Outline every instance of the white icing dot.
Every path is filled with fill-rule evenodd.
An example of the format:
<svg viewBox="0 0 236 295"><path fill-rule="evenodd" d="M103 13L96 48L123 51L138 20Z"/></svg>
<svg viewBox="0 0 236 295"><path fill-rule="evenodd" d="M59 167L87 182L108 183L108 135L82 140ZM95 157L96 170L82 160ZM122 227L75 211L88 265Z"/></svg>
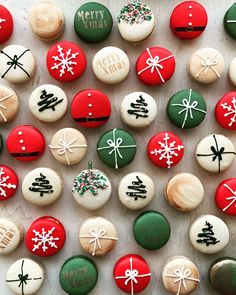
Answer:
<svg viewBox="0 0 236 295"><path fill-rule="evenodd" d="M188 25L191 26L192 26L192 22L189 22Z"/></svg>
<svg viewBox="0 0 236 295"><path fill-rule="evenodd" d="M24 143L24 140L21 139L19 142L22 143Z"/></svg>
<svg viewBox="0 0 236 295"><path fill-rule="evenodd" d="M25 149L26 151L26 147L22 146L24 147L20 148L24 151Z"/></svg>
<svg viewBox="0 0 236 295"><path fill-rule="evenodd" d="M24 132L20 131L19 130L18 135L22 135L23 133Z"/></svg>
<svg viewBox="0 0 236 295"><path fill-rule="evenodd" d="M191 5L187 8L192 9L192 6Z"/></svg>
<svg viewBox="0 0 236 295"><path fill-rule="evenodd" d="M88 107L92 107L92 104L88 104Z"/></svg>
<svg viewBox="0 0 236 295"><path fill-rule="evenodd" d="M91 97L93 95L90 93L88 93L88 96Z"/></svg>
<svg viewBox="0 0 236 295"><path fill-rule="evenodd" d="M87 115L92 116L92 113L91 112Z"/></svg>
<svg viewBox="0 0 236 295"><path fill-rule="evenodd" d="M192 16L192 14L189 14L190 19Z"/></svg>

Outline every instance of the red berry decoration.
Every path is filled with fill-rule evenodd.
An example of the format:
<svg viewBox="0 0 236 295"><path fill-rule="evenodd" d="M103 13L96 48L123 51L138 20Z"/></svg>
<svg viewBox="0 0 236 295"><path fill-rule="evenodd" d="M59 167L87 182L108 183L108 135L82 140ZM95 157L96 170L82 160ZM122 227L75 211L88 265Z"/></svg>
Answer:
<svg viewBox="0 0 236 295"><path fill-rule="evenodd" d="M218 123L224 128L230 130L236 130L236 92L230 92L226 94L217 102L215 109L215 116Z"/></svg>
<svg viewBox="0 0 236 295"><path fill-rule="evenodd" d="M65 242L66 237L66 233L64 227L60 222L60 221L50 216L44 216L34 221L28 230L26 235L25 242L27 247L30 252L38 256L50 256L54 255L60 251L63 247Z"/></svg>
<svg viewBox="0 0 236 295"><path fill-rule="evenodd" d="M151 85L159 85L164 83L169 80L172 76L174 72L175 68L175 59L172 53L168 50L164 48L160 47L154 47L148 48L142 52L138 59L136 63L136 71L139 79L146 84Z"/></svg>
<svg viewBox="0 0 236 295"><path fill-rule="evenodd" d="M18 187L18 178L15 172L10 168L8 166L0 165L0 201L3 201L8 199L12 197L15 193Z"/></svg>
<svg viewBox="0 0 236 295"><path fill-rule="evenodd" d="M236 178L231 178L226 180L225 180L220 183L216 191L215 197L215 201L218 208L228 215L232 215L236 216Z"/></svg>
<svg viewBox="0 0 236 295"><path fill-rule="evenodd" d="M133 294L138 293L144 290L148 285L151 279L151 275L149 267L145 260L141 256L133 254L128 255L124 256L117 261L114 267L113 274L115 282L118 288L119 288L126 293Z"/></svg>
<svg viewBox="0 0 236 295"><path fill-rule="evenodd" d="M171 167L176 165L182 158L184 153L184 147L182 142L179 137L172 133L168 132L160 132L153 136L150 140L147 147L147 151L149 159L157 166L164 168L171 168Z"/></svg>
<svg viewBox="0 0 236 295"><path fill-rule="evenodd" d="M53 45L49 50L47 56L47 67L50 74L53 78L61 82L69 82L73 81L77 79L82 75L86 68L87 64L86 57L83 51L77 44L70 42L65 41L61 41Z"/></svg>
<svg viewBox="0 0 236 295"><path fill-rule="evenodd" d="M11 36L13 32L13 28L14 24L13 23L13 19L11 14L8 9L1 5L0 6L0 44L1 44L7 41Z"/></svg>

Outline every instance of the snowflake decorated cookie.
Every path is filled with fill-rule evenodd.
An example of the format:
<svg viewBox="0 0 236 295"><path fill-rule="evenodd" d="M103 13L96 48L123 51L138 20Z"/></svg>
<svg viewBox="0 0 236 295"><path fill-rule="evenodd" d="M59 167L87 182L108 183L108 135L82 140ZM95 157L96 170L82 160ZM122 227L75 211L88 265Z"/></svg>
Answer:
<svg viewBox="0 0 236 295"><path fill-rule="evenodd" d="M218 186L215 195L215 202L217 207L224 213L228 215L235 216L236 216L236 178L230 178L221 182Z"/></svg>
<svg viewBox="0 0 236 295"><path fill-rule="evenodd" d="M215 110L215 116L218 123L224 128L230 130L236 130L236 92L230 92L228 93L227 93L220 99L216 105Z"/></svg>
<svg viewBox="0 0 236 295"><path fill-rule="evenodd" d="M70 42L66 41L62 41L53 45L49 50L47 54L47 58L46 60L49 73L52 77L60 82L70 82L75 80L79 78L84 72L86 68L87 64L86 56L81 48L77 44Z"/></svg>
<svg viewBox="0 0 236 295"><path fill-rule="evenodd" d="M11 36L13 32L13 28L14 24L13 25L13 20L12 16L10 12L7 8L2 5L0 5L0 44L1 44L7 41Z"/></svg>
<svg viewBox="0 0 236 295"><path fill-rule="evenodd" d="M148 48L142 52L138 59L136 63L136 72L140 80L146 84L151 85L158 85L163 84L169 80L172 76L174 72L175 68L175 59L173 54L168 50L164 48L160 47L154 47Z"/></svg>
<svg viewBox="0 0 236 295"><path fill-rule="evenodd" d="M17 114L19 109L19 101L17 96L15 92L10 88L6 86L2 85L0 85L0 123L7 123L13 120Z"/></svg>
<svg viewBox="0 0 236 295"><path fill-rule="evenodd" d="M228 34L230 36L234 39L236 39L236 3L233 3L230 7L225 14L224 19L224 26L225 30Z"/></svg>
<svg viewBox="0 0 236 295"><path fill-rule="evenodd" d="M3 201L8 199L12 197L15 193L18 187L18 178L15 172L10 168L6 166L2 165L0 165L0 201Z"/></svg>
<svg viewBox="0 0 236 295"><path fill-rule="evenodd" d="M150 140L147 147L147 153L149 158L154 165L164 168L170 168L175 165L179 163L182 158L184 154L184 147L182 142L180 138L174 134L170 132L160 132L153 136Z"/></svg>
<svg viewBox="0 0 236 295"><path fill-rule="evenodd" d="M26 234L25 242L28 249L31 253L40 256L50 256L54 255L60 251L63 247L65 242L66 237L66 233L64 227L60 221L50 216L44 216L34 221L29 228Z"/></svg>

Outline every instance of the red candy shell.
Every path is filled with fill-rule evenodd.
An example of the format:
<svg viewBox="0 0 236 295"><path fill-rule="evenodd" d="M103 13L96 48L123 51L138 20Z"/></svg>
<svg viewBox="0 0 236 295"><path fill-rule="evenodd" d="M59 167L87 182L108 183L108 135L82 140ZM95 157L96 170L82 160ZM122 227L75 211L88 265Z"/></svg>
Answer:
<svg viewBox="0 0 236 295"><path fill-rule="evenodd" d="M7 166L3 165L0 165L0 201L3 201L8 199L12 197L15 193L18 187L18 178L16 174L12 169Z"/></svg>
<svg viewBox="0 0 236 295"><path fill-rule="evenodd" d="M1 5L0 6L0 20L1 18L0 25L0 44L6 42L11 36L13 32L13 28L14 24L13 23L13 19L11 14L8 9Z"/></svg>
<svg viewBox="0 0 236 295"><path fill-rule="evenodd" d="M224 213L228 215L232 215L236 216L236 178L231 178L221 182L218 187L215 194L215 202L217 207Z"/></svg>
<svg viewBox="0 0 236 295"><path fill-rule="evenodd" d="M215 109L215 116L218 123L224 128L230 130L236 130L236 92L230 92L226 94L217 102Z"/></svg>

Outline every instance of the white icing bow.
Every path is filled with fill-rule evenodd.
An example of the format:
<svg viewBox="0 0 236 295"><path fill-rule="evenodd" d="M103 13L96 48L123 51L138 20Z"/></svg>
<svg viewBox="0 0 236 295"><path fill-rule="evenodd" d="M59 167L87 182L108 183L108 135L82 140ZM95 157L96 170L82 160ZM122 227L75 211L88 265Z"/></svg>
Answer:
<svg viewBox="0 0 236 295"><path fill-rule="evenodd" d="M3 105L1 103L2 102L8 99L14 95L15 95L14 91L13 93L6 96L0 99L0 110L2 108L3 110L7 110L7 108ZM4 115L2 111L0 111L0 115L5 123L6 121L7 123L7 119Z"/></svg>
<svg viewBox="0 0 236 295"><path fill-rule="evenodd" d="M224 187L228 189L233 195L233 196L225 198L225 200L227 200L232 201L223 209L223 213L224 212L233 205L236 201L236 191L235 191L230 187L226 184L224 184ZM235 206L236 208L236 203Z"/></svg>
<svg viewBox="0 0 236 295"><path fill-rule="evenodd" d="M215 72L216 76L217 74L218 78L220 78L220 74L218 72L215 68L215 67L218 63L216 57L219 53L218 52L215 56L211 57L210 56L204 57L196 53L195 54L202 60L201 62L202 68L195 76L195 77L199 77L202 72L204 71L204 74L207 75L210 69Z"/></svg>

